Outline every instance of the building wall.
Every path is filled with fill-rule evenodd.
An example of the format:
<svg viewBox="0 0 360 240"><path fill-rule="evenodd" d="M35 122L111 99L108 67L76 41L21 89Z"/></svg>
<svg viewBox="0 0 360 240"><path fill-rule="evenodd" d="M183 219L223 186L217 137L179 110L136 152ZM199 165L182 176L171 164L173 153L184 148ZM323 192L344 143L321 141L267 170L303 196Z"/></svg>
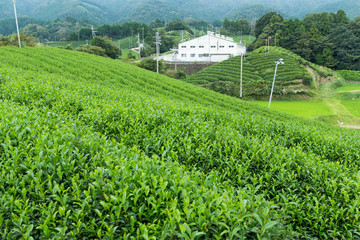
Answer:
<svg viewBox="0 0 360 240"><path fill-rule="evenodd" d="M229 57L241 55L246 53L246 46L235 42L225 38L225 36L216 36L212 34L209 34L180 44L178 45L179 52L177 56L177 60L181 62L219 62L228 59Z"/></svg>

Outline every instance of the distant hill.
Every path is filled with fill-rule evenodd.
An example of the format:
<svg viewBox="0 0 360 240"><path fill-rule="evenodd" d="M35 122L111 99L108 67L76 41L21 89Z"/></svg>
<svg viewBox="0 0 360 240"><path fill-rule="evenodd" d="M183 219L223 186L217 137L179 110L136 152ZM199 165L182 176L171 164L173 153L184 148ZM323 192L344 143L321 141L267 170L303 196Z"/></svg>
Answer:
<svg viewBox="0 0 360 240"><path fill-rule="evenodd" d="M51 20L70 16L79 19L85 19L99 24L130 20L142 22L149 22L156 19L167 20L190 17L201 20L210 21L227 17L233 19L243 18L248 19L257 18L269 11L276 11L290 17L297 17L301 18L307 14L316 11L336 11L340 8L345 8L351 18L360 15L360 8L357 0L344 1L334 0L315 1L309 0L298 1L296 0L239 0L211 0L207 1L203 0L185 0L181 1L173 0L109 0L105 1L99 0L23 0L17 2L18 13L19 17L28 17L46 20ZM0 19L7 19L13 17L13 9L11 0L0 0Z"/></svg>
<svg viewBox="0 0 360 240"><path fill-rule="evenodd" d="M33 10L32 14L39 16L40 19L51 19L55 16L58 18L62 18L70 16L79 19L85 19L90 20L97 23L108 22L112 22L114 19L114 14L108 9L101 4L89 1L75 0L64 0L60 1L56 0L46 0L41 4Z"/></svg>
<svg viewBox="0 0 360 240"><path fill-rule="evenodd" d="M313 76L319 72L323 75L331 75L331 70L321 69L318 66L307 61L295 54L282 48L278 48L270 47L270 52L265 55L264 46L247 55L243 63L243 96L248 99L261 99L265 96L269 96L273 79L275 66L274 62L283 57L285 64L278 67L276 83L274 93L276 97L282 97L294 99L299 99L308 98L314 95L314 90L311 83L314 81ZM209 67L189 77L186 81L215 91L233 96L239 97L240 65L241 57L235 57Z"/></svg>
<svg viewBox="0 0 360 240"><path fill-rule="evenodd" d="M37 0L33 1L17 1L17 11L19 17L29 17L44 20L52 20L58 18L64 18L70 16L74 18L80 19L84 19L89 20L95 23L109 23L115 21L115 16L113 12L102 4L93 1L75 0ZM0 16L0 19L8 19L14 17L13 6L11 1L4 0L0 0L0 12L5 13Z"/></svg>
<svg viewBox="0 0 360 240"><path fill-rule="evenodd" d="M269 12L276 11L275 9L259 4L252 5L248 4L250 5L245 5L237 8L233 10L228 14L224 17L232 20L244 19L251 20L255 18L260 18L264 15Z"/></svg>
<svg viewBox="0 0 360 240"><path fill-rule="evenodd" d="M148 2L142 3L136 6L129 14L125 20L133 21L146 22L148 23L155 19L166 20L182 19L190 16L191 14L187 11L179 11L174 7L167 3L162 2L158 1L150 1Z"/></svg>
<svg viewBox="0 0 360 240"><path fill-rule="evenodd" d="M316 9L317 12L336 12L340 9L344 10L349 18L352 19L356 18L356 17L360 16L360 1L358 0L348 0L346 1L338 1L334 3L328 4L326 4Z"/></svg>

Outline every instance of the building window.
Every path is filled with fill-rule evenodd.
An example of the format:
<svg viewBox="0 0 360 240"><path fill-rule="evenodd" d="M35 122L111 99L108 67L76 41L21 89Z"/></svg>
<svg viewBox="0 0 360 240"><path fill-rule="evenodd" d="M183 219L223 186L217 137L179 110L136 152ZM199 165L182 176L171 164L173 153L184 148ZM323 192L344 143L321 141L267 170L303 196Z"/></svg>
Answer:
<svg viewBox="0 0 360 240"><path fill-rule="evenodd" d="M195 46L191 46L191 48L195 48Z"/></svg>
<svg viewBox="0 0 360 240"><path fill-rule="evenodd" d="M197 56L202 57L203 57L203 54L200 54Z"/></svg>
<svg viewBox="0 0 360 240"><path fill-rule="evenodd" d="M216 48L216 46L212 45L211 48Z"/></svg>
<svg viewBox="0 0 360 240"><path fill-rule="evenodd" d="M186 46L182 46L182 48L186 48Z"/></svg>
<svg viewBox="0 0 360 240"><path fill-rule="evenodd" d="M181 54L181 57L186 58L186 54Z"/></svg>
<svg viewBox="0 0 360 240"><path fill-rule="evenodd" d="M203 57L209 57L209 54L203 54Z"/></svg>
<svg viewBox="0 0 360 240"><path fill-rule="evenodd" d="M199 46L199 48L204 48L204 46Z"/></svg>
<svg viewBox="0 0 360 240"><path fill-rule="evenodd" d="M229 48L234 48L234 45L230 45Z"/></svg>
<svg viewBox="0 0 360 240"><path fill-rule="evenodd" d="M191 54L190 57L195 57L197 55L195 54Z"/></svg>
<svg viewBox="0 0 360 240"><path fill-rule="evenodd" d="M220 46L218 47L220 48L224 48L224 46L222 45Z"/></svg>

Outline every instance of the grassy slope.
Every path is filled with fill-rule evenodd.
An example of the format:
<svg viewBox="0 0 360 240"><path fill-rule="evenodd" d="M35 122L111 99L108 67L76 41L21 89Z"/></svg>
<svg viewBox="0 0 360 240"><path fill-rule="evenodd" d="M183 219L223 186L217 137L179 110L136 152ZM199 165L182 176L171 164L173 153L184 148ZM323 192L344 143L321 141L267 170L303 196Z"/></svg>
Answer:
<svg viewBox="0 0 360 240"><path fill-rule="evenodd" d="M315 117L332 115L333 114L330 107L321 102L311 101L291 101L293 102L285 101L275 101L271 103L271 109L276 110L281 112L285 112L293 115L307 118L311 118ZM261 105L261 106L268 107L269 102L267 101L255 101L254 103Z"/></svg>
<svg viewBox="0 0 360 240"><path fill-rule="evenodd" d="M51 48L0 48L0 72L3 76L0 82L0 167L1 192L0 207L1 214L0 234L6 238L18 238L27 232L35 238L80 238L84 236L97 238L144 235L188 238L197 234L206 238L254 238L284 239L298 236L302 238L337 238L350 239L357 234L360 215L358 211L360 150L358 134L279 113L274 113L261 107L112 60L86 54Z"/></svg>
<svg viewBox="0 0 360 240"><path fill-rule="evenodd" d="M310 96L314 95L314 90L310 85L312 81L316 81L313 77L307 70L305 66L315 67L305 60L285 49L270 47L270 52L265 55L263 47L247 55L243 65L243 95L246 99L267 97L270 95L271 85L273 78L275 66L275 62L280 58L284 59L285 64L278 67L277 79L274 91L275 98L283 96L288 99L292 96L306 95ZM239 96L240 68L240 57L236 57L214 65L188 78L187 81L207 88L233 96ZM321 73L326 75L330 74L327 69ZM317 72L321 70L317 66Z"/></svg>
<svg viewBox="0 0 360 240"><path fill-rule="evenodd" d="M360 91L360 84L348 84L346 85L336 89L337 92L341 92L354 91Z"/></svg>

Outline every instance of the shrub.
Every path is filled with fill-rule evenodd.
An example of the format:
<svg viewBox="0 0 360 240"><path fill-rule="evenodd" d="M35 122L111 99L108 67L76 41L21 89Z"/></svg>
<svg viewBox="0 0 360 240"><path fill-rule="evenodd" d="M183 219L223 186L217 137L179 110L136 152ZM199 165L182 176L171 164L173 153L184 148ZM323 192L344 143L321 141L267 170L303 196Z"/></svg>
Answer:
<svg viewBox="0 0 360 240"><path fill-rule="evenodd" d="M106 54L104 49L100 47L88 45L82 45L77 48L76 47L76 51L84 52L97 55L105 57L109 57Z"/></svg>
<svg viewBox="0 0 360 240"><path fill-rule="evenodd" d="M147 59L143 59L138 65L139 67L155 72L157 72L157 63L155 59L151 58L145 58ZM166 65L165 65L164 61L160 60L159 63L159 71L160 73L164 73L166 69Z"/></svg>
<svg viewBox="0 0 360 240"><path fill-rule="evenodd" d="M18 35L16 34L12 35L11 35L4 37L5 36L0 36L0 46L18 46ZM28 34L20 33L20 36L21 44L30 47L34 47L36 46L38 42L34 37L32 34Z"/></svg>
<svg viewBox="0 0 360 240"><path fill-rule="evenodd" d="M100 47L105 50L105 54L111 58L115 59L119 57L121 54L121 50L112 42L110 38L106 37L96 37L92 40L91 44L94 46Z"/></svg>

